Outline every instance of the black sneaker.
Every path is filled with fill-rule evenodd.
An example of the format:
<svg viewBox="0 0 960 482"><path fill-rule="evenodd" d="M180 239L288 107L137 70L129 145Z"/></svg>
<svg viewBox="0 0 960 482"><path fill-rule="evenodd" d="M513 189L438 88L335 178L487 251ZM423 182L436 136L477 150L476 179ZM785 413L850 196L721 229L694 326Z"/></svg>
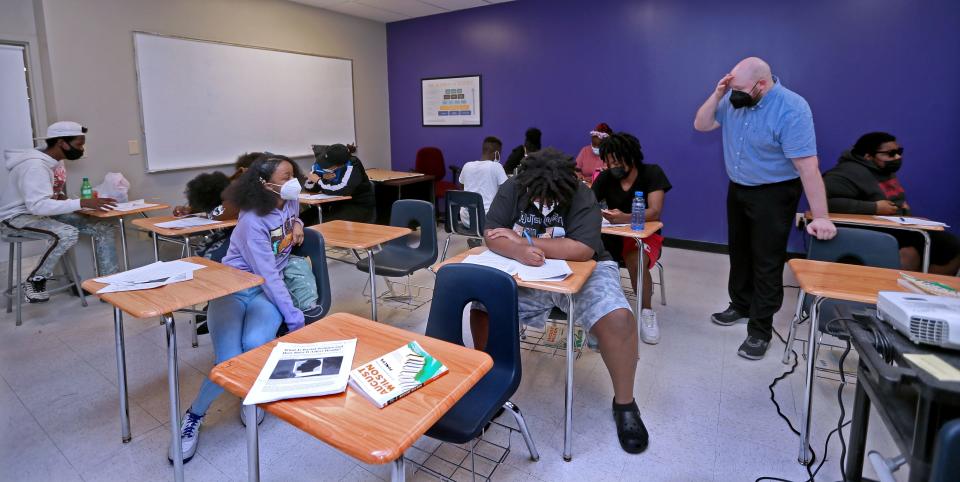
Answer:
<svg viewBox="0 0 960 482"><path fill-rule="evenodd" d="M617 404L614 399L612 407L613 409L613 415L616 425L618 438L622 448L625 452L633 454L638 454L647 449L649 438L648 432L641 418L638 407L634 401L628 404L621 405Z"/></svg>
<svg viewBox="0 0 960 482"><path fill-rule="evenodd" d="M716 324L724 326L729 326L747 320L747 317L737 311L731 306L724 311L717 313L711 314L711 321Z"/></svg>
<svg viewBox="0 0 960 482"><path fill-rule="evenodd" d="M468 238L467 241L468 247L473 248L481 246L483 243L483 241L479 239L473 238Z"/></svg>
<svg viewBox="0 0 960 482"><path fill-rule="evenodd" d="M748 336L739 348L738 355L744 358L752 360L759 360L763 358L770 342L752 336Z"/></svg>
<svg viewBox="0 0 960 482"><path fill-rule="evenodd" d="M46 279L39 276L34 276L23 283L23 292L25 299L28 303L39 303L49 301L49 294L46 293Z"/></svg>

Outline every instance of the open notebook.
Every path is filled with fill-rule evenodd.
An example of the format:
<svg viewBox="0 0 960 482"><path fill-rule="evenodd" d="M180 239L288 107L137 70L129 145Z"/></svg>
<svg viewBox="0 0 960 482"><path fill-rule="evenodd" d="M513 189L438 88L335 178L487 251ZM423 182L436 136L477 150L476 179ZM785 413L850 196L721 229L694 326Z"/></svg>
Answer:
<svg viewBox="0 0 960 482"><path fill-rule="evenodd" d="M487 266L503 271L511 275L515 275L525 281L561 281L573 272L565 260L547 259L543 265L536 267L526 265L488 250L482 253L468 256L464 259L463 263L475 264Z"/></svg>

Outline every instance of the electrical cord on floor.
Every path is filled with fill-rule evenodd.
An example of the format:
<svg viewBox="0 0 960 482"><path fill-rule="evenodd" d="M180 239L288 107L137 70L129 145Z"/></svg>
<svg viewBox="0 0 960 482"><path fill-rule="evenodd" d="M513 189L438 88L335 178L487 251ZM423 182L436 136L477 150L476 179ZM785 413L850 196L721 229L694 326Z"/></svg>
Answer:
<svg viewBox="0 0 960 482"><path fill-rule="evenodd" d="M851 348L848 334L846 341L846 348L840 359L841 384L838 388L838 401L840 408L840 417L836 428L829 432L825 441L823 452L824 456L816 468L812 469L813 464L818 458L812 446L808 446L812 456L810 460L805 466L808 477L805 482L813 482L827 459L826 455L829 451L830 440L834 434L839 434L840 442L842 447L840 460L842 480L846 481L845 469L843 464L846 452L846 446L841 430L852 422L852 419L844 422L845 410L842 401L842 390L846 383L843 368L843 364ZM795 372L799 362L799 356L795 350L791 349L793 357L793 364L787 371L775 378L768 388L770 392L770 398L774 405L779 416L785 421L792 432L799 437L800 433L793 425L789 418L784 414L775 398L774 388L778 382ZM852 319L842 318L837 318L827 322L824 327L825 331L833 335L840 333L830 331L829 325L841 321L857 321ZM795 482L790 480L777 477L764 476L756 479L755 482L767 481L784 482ZM786 341L775 328L774 333L781 342L786 346Z"/></svg>

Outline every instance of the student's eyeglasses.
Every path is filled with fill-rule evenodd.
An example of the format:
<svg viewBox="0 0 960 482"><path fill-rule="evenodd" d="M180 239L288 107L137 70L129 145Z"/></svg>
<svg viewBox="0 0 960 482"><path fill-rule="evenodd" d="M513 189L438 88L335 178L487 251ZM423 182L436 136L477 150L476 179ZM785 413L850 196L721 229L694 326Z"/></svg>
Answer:
<svg viewBox="0 0 960 482"><path fill-rule="evenodd" d="M876 154L884 154L890 157L894 157L897 155L902 155L904 151L904 147L900 147L900 148L884 151L877 151Z"/></svg>

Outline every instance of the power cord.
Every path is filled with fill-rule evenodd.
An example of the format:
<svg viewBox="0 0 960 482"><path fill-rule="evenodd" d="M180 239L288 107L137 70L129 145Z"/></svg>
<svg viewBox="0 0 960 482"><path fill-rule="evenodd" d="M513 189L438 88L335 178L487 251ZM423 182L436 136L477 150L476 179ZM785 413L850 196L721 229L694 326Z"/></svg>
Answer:
<svg viewBox="0 0 960 482"><path fill-rule="evenodd" d="M824 456L815 469L811 467L818 458L812 446L807 445L812 455L810 460L805 466L808 477L805 482L813 482L827 459L826 455L829 451L829 445L833 434L839 434L841 446L841 471L843 482L847 480L843 463L846 453L846 444L841 430L852 422L852 419L844 422L845 414L842 397L842 393L846 380L843 364L851 348L848 333L843 333L839 330L831 330L829 326L840 321L859 321L848 318L835 318L827 322L824 326L825 331L835 336L840 335L845 335L846 347L839 361L841 382L838 388L837 397L840 409L840 415L836 428L829 432L825 441L823 452ZM784 414L775 398L774 388L778 382L795 372L798 365L799 354L791 348L791 352L793 356L793 363L789 369L774 379L768 387L770 398L774 405L778 415L785 421L792 432L799 437L800 433L793 425L789 418ZM777 477L764 476L756 479L755 482L767 481L784 482L795 482L790 480ZM781 342L786 346L786 342L780 333L774 328L774 333ZM883 334L874 331L875 339Z"/></svg>

